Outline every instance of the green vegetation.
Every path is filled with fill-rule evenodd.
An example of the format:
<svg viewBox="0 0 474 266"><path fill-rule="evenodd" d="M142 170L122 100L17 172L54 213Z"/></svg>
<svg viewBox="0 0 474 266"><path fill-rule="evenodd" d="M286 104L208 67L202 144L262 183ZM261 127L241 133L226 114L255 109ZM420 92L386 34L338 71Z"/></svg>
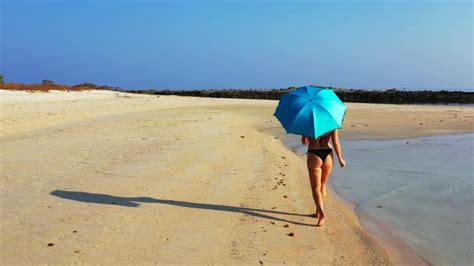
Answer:
<svg viewBox="0 0 474 266"><path fill-rule="evenodd" d="M159 90L155 89L139 90L131 90L103 85L102 86L89 83L84 83L72 86L57 84L53 81L49 80L43 80L41 84L3 83L3 75L0 73L0 89L11 90L41 91L58 90L69 91L92 90L107 90L141 94L164 95L192 96L197 97L228 98L257 99L279 100L282 95L298 88L292 87L277 89L221 89L199 90ZM464 91L449 91L443 90L437 91L425 90L411 91L394 89L384 90L361 90L327 87L331 89L345 102L378 103L401 104L474 104L474 92Z"/></svg>
<svg viewBox="0 0 474 266"><path fill-rule="evenodd" d="M378 103L401 104L474 104L474 92L456 91L448 91L444 90L438 91L423 90L417 91L409 91L393 89L385 90L360 90L337 88L329 87L345 102ZM189 96L202 97L225 98L263 99L278 100L281 95L296 89L295 87L290 87L285 89L235 89L213 90L121 90L122 91L132 93L139 93L161 95L170 95Z"/></svg>

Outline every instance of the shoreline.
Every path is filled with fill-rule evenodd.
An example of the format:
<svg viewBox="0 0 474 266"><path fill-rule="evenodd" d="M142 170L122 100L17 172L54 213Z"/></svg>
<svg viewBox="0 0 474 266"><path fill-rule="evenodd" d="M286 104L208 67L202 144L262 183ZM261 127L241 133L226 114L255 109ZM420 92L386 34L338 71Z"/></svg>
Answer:
<svg viewBox="0 0 474 266"><path fill-rule="evenodd" d="M420 255L403 240L398 236L394 232L391 228L390 225L382 222L367 213L363 213L358 210L356 204L343 196L337 191L337 187L333 183L329 182L328 187L329 191L332 192L333 198L338 201L356 217L359 225L363 231L373 238L383 246L389 254L392 260L395 265L431 265L433 264ZM296 154L304 161L306 160L306 156L298 153L289 146L286 141L282 141L283 145ZM277 137L284 139L282 135Z"/></svg>
<svg viewBox="0 0 474 266"><path fill-rule="evenodd" d="M393 228L388 222L384 222L375 216L358 208L357 204L346 197L339 191L335 183L329 181L329 189L333 194L337 200L341 202L356 215L362 229L382 244L388 251L396 265L402 265L406 264L413 265L434 265L432 261L420 254L405 240L400 236L398 231ZM461 131L459 132L452 132L444 134L430 134L407 137L408 136L400 136L397 138L388 138L384 137L380 139L375 138L369 139L361 139L357 138L344 141L390 141L404 139L411 141L419 139L455 136L470 134L474 131ZM306 157L302 152L301 145L295 145L298 141L293 134L288 140L288 133L285 138L282 134L282 143L290 150L299 156L305 162Z"/></svg>
<svg viewBox="0 0 474 266"><path fill-rule="evenodd" d="M364 226L371 232L384 239L392 235L399 236L421 257L433 264L464 264L473 259L469 244L473 234L469 230L472 211L469 206L473 196L468 188L472 187L472 165L469 159L472 154L473 132L455 134L439 134L420 137L407 137L402 139L372 140L368 141L360 140L346 142L347 159L352 162L351 171L336 171L336 178L331 180L338 195L346 199L351 199L357 204L354 208Z"/></svg>
<svg viewBox="0 0 474 266"><path fill-rule="evenodd" d="M364 230L382 244L387 250L391 256L395 265L433 265L431 262L416 252L413 248L409 246L407 242L397 235L390 225L381 221L377 218L365 212L360 211L355 203L346 198L339 193L334 185L332 183L329 187L332 194L356 215L361 226Z"/></svg>

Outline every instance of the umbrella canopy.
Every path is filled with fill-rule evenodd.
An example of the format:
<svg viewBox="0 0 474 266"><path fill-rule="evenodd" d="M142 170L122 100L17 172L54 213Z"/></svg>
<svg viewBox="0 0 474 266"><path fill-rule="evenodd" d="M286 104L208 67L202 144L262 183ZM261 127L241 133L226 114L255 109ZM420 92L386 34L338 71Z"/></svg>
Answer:
<svg viewBox="0 0 474 266"><path fill-rule="evenodd" d="M316 138L335 129L341 128L347 107L344 104L331 89L321 87L305 86L286 94L282 95L274 114L288 133L308 136Z"/></svg>

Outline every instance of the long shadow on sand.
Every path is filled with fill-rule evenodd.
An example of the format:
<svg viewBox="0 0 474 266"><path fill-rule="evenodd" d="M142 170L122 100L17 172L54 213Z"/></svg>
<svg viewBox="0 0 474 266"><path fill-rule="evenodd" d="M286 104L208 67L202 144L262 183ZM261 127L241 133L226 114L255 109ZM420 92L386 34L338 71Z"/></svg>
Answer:
<svg viewBox="0 0 474 266"><path fill-rule="evenodd" d="M156 203L191 208L230 212L237 212L261 218L290 223L297 225L314 226L316 225L289 220L282 218L274 217L264 213L287 215L307 217L311 215L285 212L281 211L260 209L241 207L223 205L204 203L198 203L163 199L159 199L148 197L121 197L104 194L91 193L85 192L73 191L54 190L50 194L61 198L83 202L103 204L117 205L127 207L138 207L142 203Z"/></svg>

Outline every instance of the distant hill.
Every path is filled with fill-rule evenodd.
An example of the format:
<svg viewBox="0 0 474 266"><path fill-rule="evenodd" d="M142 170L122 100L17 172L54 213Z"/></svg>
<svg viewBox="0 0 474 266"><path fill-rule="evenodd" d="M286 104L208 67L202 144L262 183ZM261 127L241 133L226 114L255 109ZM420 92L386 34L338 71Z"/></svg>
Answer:
<svg viewBox="0 0 474 266"><path fill-rule="evenodd" d="M63 85L61 84L57 84L53 81L49 80L43 80L41 84L32 84L10 83L6 83L0 84L0 89L9 90L20 90L34 92L47 92L50 90L71 91L94 90L121 90L120 88L114 87L104 86L100 86L90 83L84 83L72 86Z"/></svg>

